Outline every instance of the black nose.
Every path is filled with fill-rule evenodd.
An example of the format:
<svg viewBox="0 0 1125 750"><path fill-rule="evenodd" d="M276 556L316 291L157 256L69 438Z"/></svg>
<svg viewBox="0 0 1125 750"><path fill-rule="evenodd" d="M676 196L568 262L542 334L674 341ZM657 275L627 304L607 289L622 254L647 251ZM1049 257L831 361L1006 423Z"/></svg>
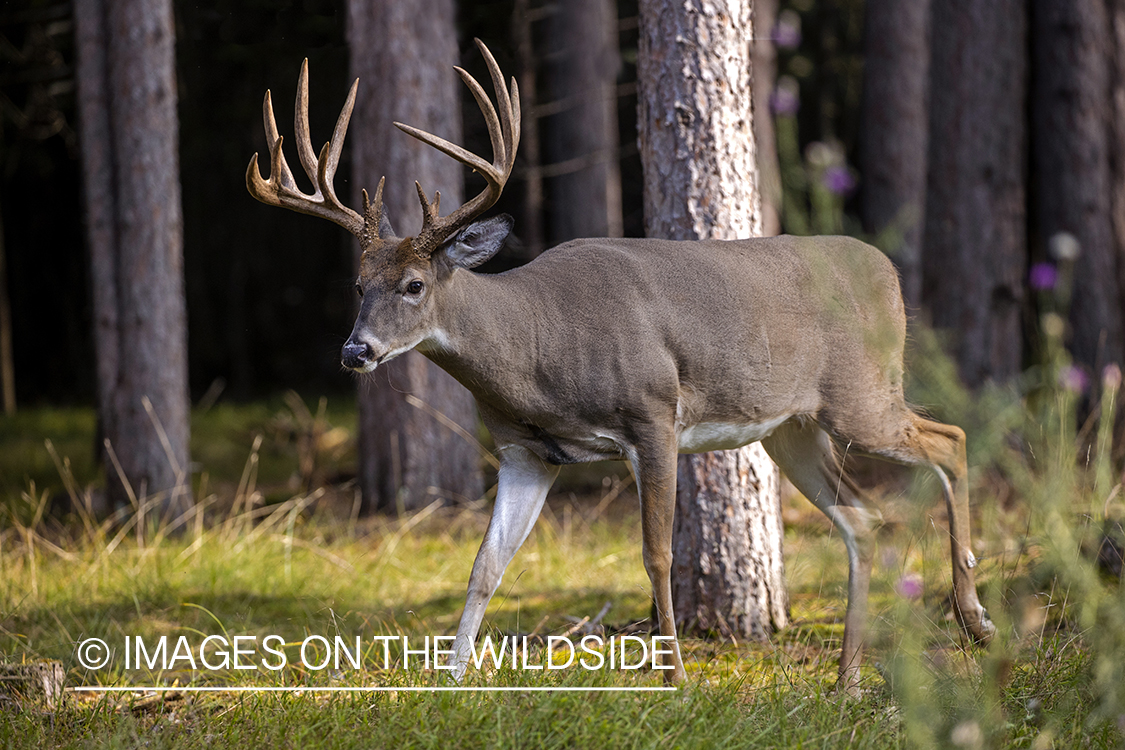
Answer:
<svg viewBox="0 0 1125 750"><path fill-rule="evenodd" d="M346 367L352 369L357 369L363 367L371 360L372 354L371 347L365 343L361 343L350 340L342 347L342 364Z"/></svg>

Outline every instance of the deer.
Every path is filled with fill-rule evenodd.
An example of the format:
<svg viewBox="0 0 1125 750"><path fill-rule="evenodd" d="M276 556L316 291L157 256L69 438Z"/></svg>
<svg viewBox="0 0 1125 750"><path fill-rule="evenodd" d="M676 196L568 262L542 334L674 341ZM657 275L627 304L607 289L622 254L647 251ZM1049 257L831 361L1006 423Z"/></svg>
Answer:
<svg viewBox="0 0 1125 750"><path fill-rule="evenodd" d="M607 459L626 460L633 469L640 501L643 563L650 580L659 633L672 644L661 665L666 682L679 684L686 680L671 598L672 535L678 454L733 449L758 440L795 487L832 521L847 549L848 581L838 685L853 693L859 681L874 544L881 515L842 466L841 450L928 469L938 477L948 514L954 613L970 640L985 645L997 630L977 597L971 541L965 434L960 428L924 418L906 404L903 388L906 315L897 272L883 252L854 238L781 236L735 240L575 239L548 250L527 264L496 275L472 272L499 250L514 226L509 215L480 218L498 199L513 170L522 127L516 80L508 88L492 53L476 39L492 80L496 105L468 71L455 67L484 115L493 153L491 162L435 135L398 122L395 127L477 172L487 184L481 192L444 217L419 183L414 183L424 215L417 235L398 238L383 210L383 177L372 198L362 191L362 214L341 204L332 187L359 81L353 83L332 135L317 157L308 134L308 60L299 75L294 129L299 159L315 191L303 194L286 162L268 90L262 103L271 174L263 180L255 153L246 172L247 189L260 202L331 220L358 238L362 250L356 287L360 300L356 323L341 352L344 368L366 374L406 351L417 350L470 390L499 455L497 494L487 530L473 565L450 659L454 680L463 678L487 607L509 563L531 532L561 465Z"/></svg>

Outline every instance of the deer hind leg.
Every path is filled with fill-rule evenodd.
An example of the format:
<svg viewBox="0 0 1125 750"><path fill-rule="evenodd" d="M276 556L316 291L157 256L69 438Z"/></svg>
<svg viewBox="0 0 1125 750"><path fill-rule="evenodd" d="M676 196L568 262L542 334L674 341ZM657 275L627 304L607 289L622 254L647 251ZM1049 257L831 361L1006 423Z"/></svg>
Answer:
<svg viewBox="0 0 1125 750"><path fill-rule="evenodd" d="M671 663L663 662L665 682L681 684L686 676L676 635L676 629L671 590L672 536L676 497L676 469L677 453L670 438L666 444L638 445L630 458L636 475L642 515L642 552L645 567L651 581L661 637L671 638Z"/></svg>
<svg viewBox="0 0 1125 750"><path fill-rule="evenodd" d="M971 550L971 540L965 435L961 428L922 418L901 403L892 405L889 413L881 416L868 414L860 425L879 425L878 429L834 431L839 439L854 441L857 451L903 464L927 467L935 473L941 484L948 511L955 613L961 626L975 642L984 645L995 635L996 628L978 599L973 570L977 562Z"/></svg>
<svg viewBox="0 0 1125 750"><path fill-rule="evenodd" d="M874 531L881 523L881 514L869 508L861 491L843 470L829 436L816 423L793 420L783 425L762 442L765 449L799 491L829 517L839 531L847 548L849 570L847 607L839 672L839 687L852 694L857 690L867 615L867 603L874 548Z"/></svg>

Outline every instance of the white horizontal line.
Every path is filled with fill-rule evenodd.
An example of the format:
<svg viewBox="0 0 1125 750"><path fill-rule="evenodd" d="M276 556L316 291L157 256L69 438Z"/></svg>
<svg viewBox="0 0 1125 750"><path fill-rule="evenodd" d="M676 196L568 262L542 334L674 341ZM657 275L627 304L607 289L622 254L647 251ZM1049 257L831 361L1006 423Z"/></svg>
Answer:
<svg viewBox="0 0 1125 750"><path fill-rule="evenodd" d="M669 686L653 687L623 687L533 686L525 687L503 686L468 687L450 686L415 686L393 687L380 686L352 687L311 687L289 686L234 686L230 687L212 686L179 687L163 686L112 687L90 686L78 686L70 689L76 692L339 692L659 692L676 691L676 687Z"/></svg>

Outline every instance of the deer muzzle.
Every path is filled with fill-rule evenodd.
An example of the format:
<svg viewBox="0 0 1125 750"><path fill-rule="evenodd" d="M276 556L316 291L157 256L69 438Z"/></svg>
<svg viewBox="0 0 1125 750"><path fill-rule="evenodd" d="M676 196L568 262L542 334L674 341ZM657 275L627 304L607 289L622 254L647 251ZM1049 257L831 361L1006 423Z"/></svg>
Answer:
<svg viewBox="0 0 1125 750"><path fill-rule="evenodd" d="M367 372L375 368L378 363L374 356L374 352L369 344L353 339L349 339L342 348L341 359L343 366L354 371Z"/></svg>

